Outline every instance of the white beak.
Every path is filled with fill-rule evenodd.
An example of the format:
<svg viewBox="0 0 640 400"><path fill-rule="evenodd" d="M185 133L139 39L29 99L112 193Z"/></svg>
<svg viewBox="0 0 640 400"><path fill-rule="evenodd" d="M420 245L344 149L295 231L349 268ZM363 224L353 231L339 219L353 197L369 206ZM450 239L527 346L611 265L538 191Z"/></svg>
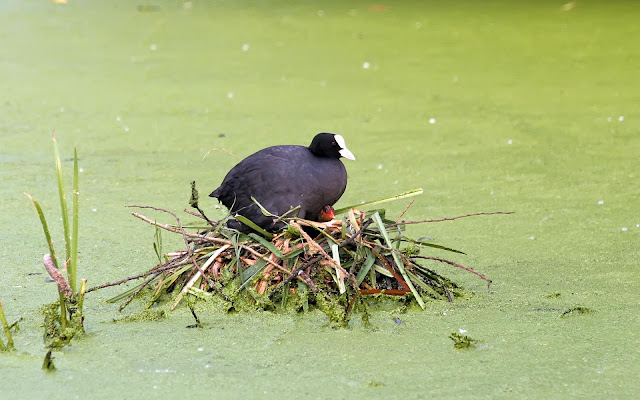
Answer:
<svg viewBox="0 0 640 400"><path fill-rule="evenodd" d="M341 156L347 159L355 161L355 156L346 148L344 148L339 151L339 152Z"/></svg>

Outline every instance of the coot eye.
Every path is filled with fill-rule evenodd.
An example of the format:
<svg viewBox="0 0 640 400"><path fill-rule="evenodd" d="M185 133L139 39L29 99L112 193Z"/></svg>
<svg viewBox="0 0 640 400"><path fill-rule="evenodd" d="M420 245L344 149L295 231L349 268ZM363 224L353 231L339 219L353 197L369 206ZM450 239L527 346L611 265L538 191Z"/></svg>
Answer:
<svg viewBox="0 0 640 400"><path fill-rule="evenodd" d="M334 140L332 143L333 148L334 147L338 146L337 145L337 144Z"/></svg>

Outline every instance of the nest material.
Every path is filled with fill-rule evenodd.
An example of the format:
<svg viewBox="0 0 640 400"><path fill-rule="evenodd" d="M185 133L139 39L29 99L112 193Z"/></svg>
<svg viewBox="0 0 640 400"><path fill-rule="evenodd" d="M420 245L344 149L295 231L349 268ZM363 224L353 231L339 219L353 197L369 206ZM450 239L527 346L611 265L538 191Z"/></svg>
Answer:
<svg viewBox="0 0 640 400"><path fill-rule="evenodd" d="M293 218L286 219L287 229L274 235L265 232L246 235L226 227L223 221L211 221L201 213L187 212L209 222L210 227L201 231L191 232L183 226L175 213L166 210L145 206L174 215L178 226L161 224L136 212L131 214L157 227L155 247L161 262L146 272L89 290L116 285L135 279L145 279L138 286L112 299L114 301L125 300L120 310L143 293L148 294L147 309L163 298L169 298L174 309L189 295L215 299L228 310L239 309L247 305L253 308L274 309L289 307L306 310L314 304L326 312L341 315L336 319L345 319L355 304L363 304L363 298L373 296L392 296L408 301L415 301L424 309L426 299L451 301L464 293L460 286L419 262L425 260L441 262L468 270L490 283L488 278L470 268L441 258L419 255L422 248L435 248L462 253L446 247L409 238L402 233L405 224L428 221L398 222L384 219L384 210L366 212L351 208L345 219L322 223ZM185 250L164 254L160 252L159 229L181 234L185 244Z"/></svg>

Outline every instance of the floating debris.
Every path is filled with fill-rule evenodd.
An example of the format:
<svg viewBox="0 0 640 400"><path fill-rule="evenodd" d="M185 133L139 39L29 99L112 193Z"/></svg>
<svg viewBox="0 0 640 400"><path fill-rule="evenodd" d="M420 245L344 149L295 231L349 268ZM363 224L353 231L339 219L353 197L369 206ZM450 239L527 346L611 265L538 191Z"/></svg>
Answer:
<svg viewBox="0 0 640 400"><path fill-rule="evenodd" d="M586 307L578 306L579 307L574 307L567 310L562 313L561 316L562 317L578 316L594 312L592 310Z"/></svg>
<svg viewBox="0 0 640 400"><path fill-rule="evenodd" d="M469 349L477 347L477 341L469 336L456 332L454 332L448 337L454 341L454 348L457 350Z"/></svg>

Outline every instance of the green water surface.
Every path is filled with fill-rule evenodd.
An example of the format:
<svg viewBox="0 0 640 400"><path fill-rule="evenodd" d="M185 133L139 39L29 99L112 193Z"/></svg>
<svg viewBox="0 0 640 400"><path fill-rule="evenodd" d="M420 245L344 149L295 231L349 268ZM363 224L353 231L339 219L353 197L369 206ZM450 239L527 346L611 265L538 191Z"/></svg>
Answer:
<svg viewBox="0 0 640 400"><path fill-rule="evenodd" d="M21 320L14 354L0 353L0 398L316 398L320 399L531 398L637 398L640 394L640 318L639 295L640 222L638 160L640 149L640 11L634 1L409 1L382 3L355 1L68 1L67 5L43 1L0 1L0 298L10 321ZM152 205L178 211L188 206L189 181L196 180L203 194L215 188L238 159L217 148L224 148L240 158L271 144L307 144L319 130L341 133L358 161L346 161L350 185L337 207L421 187L426 191L405 214L416 220L487 211L515 211L514 215L482 217L410 227L411 236L432 236L440 243L466 251L467 256L429 252L472 267L494 279L490 289L474 275L443 265L429 265L476 293L470 300L428 303L426 311L382 311L372 315L371 327L363 327L357 314L348 329L330 329L325 315L223 314L201 310L202 329L187 328L194 320L184 306L160 321L112 323L123 315L103 301L124 289L106 289L86 296L86 335L55 354L56 373L40 370L44 351L39 307L58 298L53 284L46 282L41 260L47 249L33 207L22 192L29 192L44 205L59 251L63 251L50 133L55 128L69 180L74 145L79 149L81 189L79 275L92 286L140 272L154 264L153 228L131 217L127 204ZM480 345L468 351L455 350L449 334L463 331ZM213 219L224 215L213 199L201 199ZM181 238L164 235L166 249L180 249ZM398 215L408 203L402 201L388 206L389 215ZM561 317L574 307L586 307L592 312ZM168 216L149 214L167 223ZM125 316L142 306L134 303Z"/></svg>

